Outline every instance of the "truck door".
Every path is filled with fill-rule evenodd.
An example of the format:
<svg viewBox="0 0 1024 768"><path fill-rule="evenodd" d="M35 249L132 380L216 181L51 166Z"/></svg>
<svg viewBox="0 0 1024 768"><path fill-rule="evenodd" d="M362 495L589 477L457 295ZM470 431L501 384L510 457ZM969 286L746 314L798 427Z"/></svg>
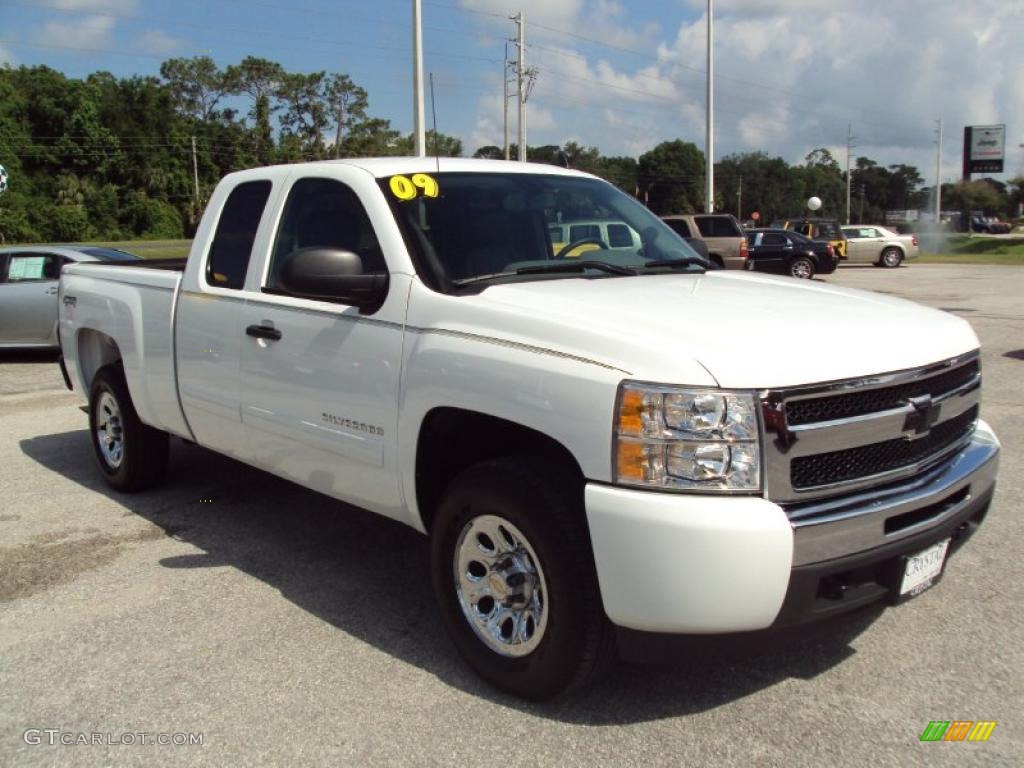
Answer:
<svg viewBox="0 0 1024 768"><path fill-rule="evenodd" d="M388 273L385 259L370 217L351 184L374 185L363 194L381 194L364 171L342 167L331 171L331 177L292 177L262 280L249 291L241 322L245 331L241 359L241 396L247 461L313 489L390 516L401 515L401 499L396 465L398 393L409 275L390 274L388 295L381 307L366 315L354 306L291 295L278 283L277 274L286 256L301 248L319 247L346 250L359 255L365 272Z"/></svg>
<svg viewBox="0 0 1024 768"><path fill-rule="evenodd" d="M207 254L193 254L199 261L194 274L187 271L178 299L175 321L175 339L180 397L187 421L199 444L232 456L242 457L243 434L239 402L239 366L244 333L241 321L245 280L257 239L265 241L260 228L264 210L272 190L270 179L241 182L229 190L225 200L216 194L210 204L211 210L221 211L213 231L199 230L196 242L210 241Z"/></svg>

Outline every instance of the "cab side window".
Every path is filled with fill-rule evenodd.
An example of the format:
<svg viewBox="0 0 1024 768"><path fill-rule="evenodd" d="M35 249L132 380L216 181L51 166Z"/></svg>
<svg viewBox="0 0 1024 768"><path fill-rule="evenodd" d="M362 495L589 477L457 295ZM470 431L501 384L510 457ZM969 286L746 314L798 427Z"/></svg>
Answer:
<svg viewBox="0 0 1024 768"><path fill-rule="evenodd" d="M209 252L205 278L207 285L237 290L243 287L258 227L272 186L270 181L253 181L239 184L232 191L225 202Z"/></svg>
<svg viewBox="0 0 1024 768"><path fill-rule="evenodd" d="M277 278L285 258L296 250L315 247L350 251L360 256L365 274L386 273L386 263L368 215L357 195L346 185L334 179L306 178L296 182L290 190L276 237L266 284L266 288L272 292L281 291Z"/></svg>

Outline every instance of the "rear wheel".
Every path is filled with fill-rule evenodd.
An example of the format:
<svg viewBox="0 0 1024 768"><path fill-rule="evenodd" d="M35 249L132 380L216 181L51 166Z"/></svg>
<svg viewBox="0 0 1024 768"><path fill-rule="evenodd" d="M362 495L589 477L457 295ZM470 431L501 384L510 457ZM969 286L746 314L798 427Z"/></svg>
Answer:
<svg viewBox="0 0 1024 768"><path fill-rule="evenodd" d="M899 267L903 259L903 253L897 248L891 247L884 249L880 257L879 264L884 267L891 268Z"/></svg>
<svg viewBox="0 0 1024 768"><path fill-rule="evenodd" d="M812 278L815 272L814 264L811 259L805 256L797 256L790 260L787 269L789 275L796 278L804 279L808 279Z"/></svg>
<svg viewBox="0 0 1024 768"><path fill-rule="evenodd" d="M553 474L542 462L502 459L483 463L466 470L452 482L441 503L432 528L432 576L443 621L459 652L481 677L502 690L530 699L546 699L592 680L613 657L613 633L603 611L578 488L565 477Z"/></svg>
<svg viewBox="0 0 1024 768"><path fill-rule="evenodd" d="M168 458L168 435L141 422L132 403L121 367L117 365L102 368L94 378L90 393L89 421L91 438L97 463L108 484L117 490L129 492L143 490L157 485L165 475Z"/></svg>

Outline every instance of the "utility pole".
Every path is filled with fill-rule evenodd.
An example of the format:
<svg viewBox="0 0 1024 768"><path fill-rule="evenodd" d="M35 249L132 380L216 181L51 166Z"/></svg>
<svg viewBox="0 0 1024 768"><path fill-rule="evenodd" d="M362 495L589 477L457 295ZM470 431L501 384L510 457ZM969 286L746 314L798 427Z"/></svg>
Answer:
<svg viewBox="0 0 1024 768"><path fill-rule="evenodd" d="M846 223L848 226L851 222L851 150L856 146L854 143L855 138L852 134L852 124L848 124L848 131L846 149Z"/></svg>
<svg viewBox="0 0 1024 768"><path fill-rule="evenodd" d="M936 179L934 201L934 212L936 229L939 225L941 220L941 172L943 129L942 120L940 117L937 121L937 138L936 142L937 146L936 163Z"/></svg>
<svg viewBox="0 0 1024 768"><path fill-rule="evenodd" d="M414 146L415 156L424 157L426 153L425 145L423 71L422 48L422 19L421 0L413 0L413 45L414 71L413 75L414 101Z"/></svg>
<svg viewBox="0 0 1024 768"><path fill-rule="evenodd" d="M706 47L707 63L706 106L706 192L705 213L712 213L714 208L714 178L713 155L713 130L714 126L713 117L713 0L708 0L707 7L707 38Z"/></svg>
<svg viewBox="0 0 1024 768"><path fill-rule="evenodd" d="M737 202L737 217L738 221L742 222L742 175L740 175L738 179Z"/></svg>
<svg viewBox="0 0 1024 768"><path fill-rule="evenodd" d="M509 89L508 68L509 70L508 49L508 44L506 41L503 65L503 130L504 140L503 147L505 161L510 160L509 128L508 123L509 118L508 111Z"/></svg>
<svg viewBox="0 0 1024 768"><path fill-rule="evenodd" d="M194 135L191 138L192 157L194 177L194 193L197 210L199 206L199 189L198 172L196 148L196 139Z"/></svg>
<svg viewBox="0 0 1024 768"><path fill-rule="evenodd" d="M517 26L517 83L518 105L518 160L524 163L527 159L526 146L526 112L525 108L526 98L525 75L525 18L524 13L520 11L516 16L512 17Z"/></svg>
<svg viewBox="0 0 1024 768"><path fill-rule="evenodd" d="M864 224L863 214L865 195L866 189L866 185L862 183L860 189L860 206L858 222L860 224Z"/></svg>

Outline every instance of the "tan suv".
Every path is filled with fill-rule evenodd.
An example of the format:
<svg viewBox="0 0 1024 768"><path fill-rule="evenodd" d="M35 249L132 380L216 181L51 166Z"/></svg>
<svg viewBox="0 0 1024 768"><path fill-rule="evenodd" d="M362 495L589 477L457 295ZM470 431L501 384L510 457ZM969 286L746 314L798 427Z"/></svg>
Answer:
<svg viewBox="0 0 1024 768"><path fill-rule="evenodd" d="M729 214L677 214L660 217L666 224L682 237L702 240L707 247L710 260L727 269L745 269L748 256L748 245L742 229L734 217Z"/></svg>

